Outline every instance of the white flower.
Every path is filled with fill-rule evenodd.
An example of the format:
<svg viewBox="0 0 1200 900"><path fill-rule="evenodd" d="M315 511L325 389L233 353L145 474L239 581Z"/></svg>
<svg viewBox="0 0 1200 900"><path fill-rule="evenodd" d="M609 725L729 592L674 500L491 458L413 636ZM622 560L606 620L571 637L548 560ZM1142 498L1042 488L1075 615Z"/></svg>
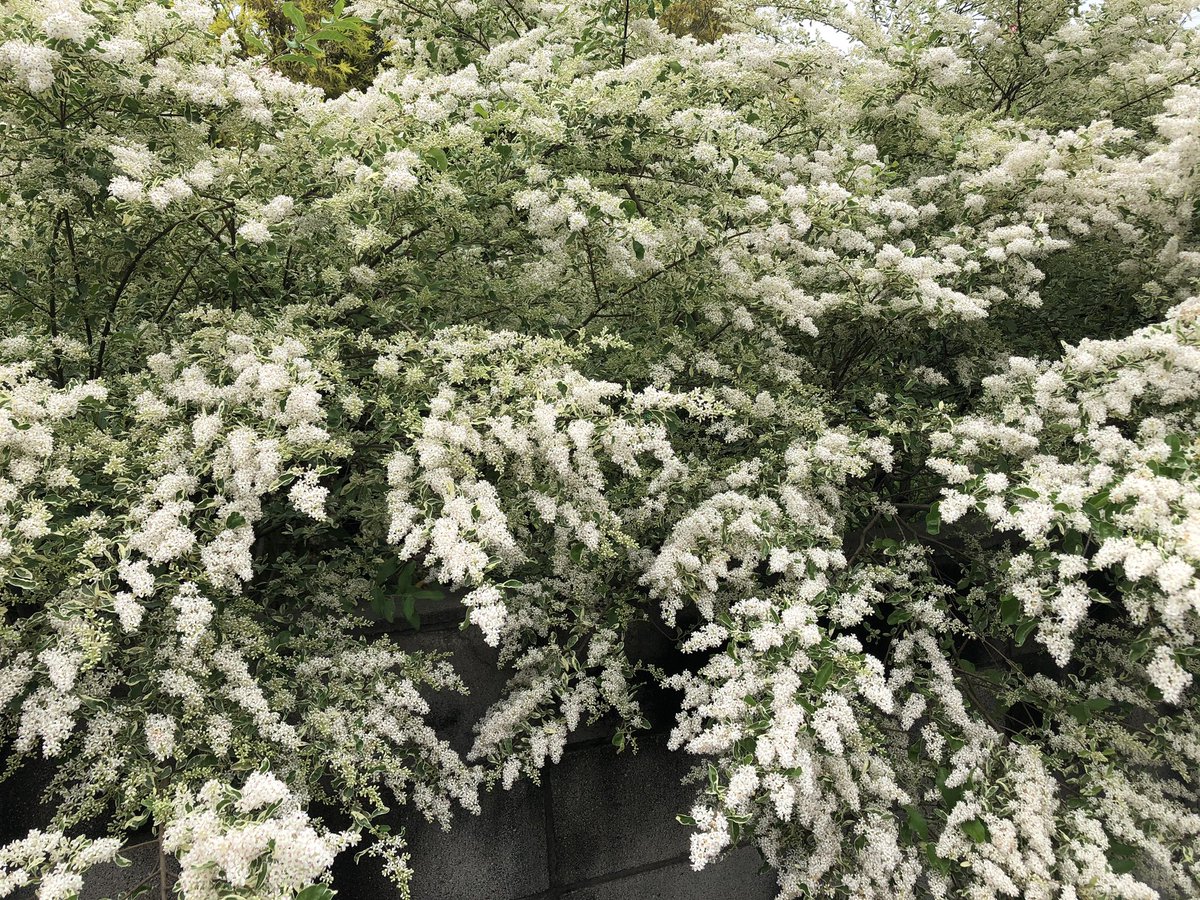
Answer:
<svg viewBox="0 0 1200 900"><path fill-rule="evenodd" d="M373 368L376 374L385 377L394 377L398 375L400 370L400 364L398 359L392 356L381 356L375 362Z"/></svg>
<svg viewBox="0 0 1200 900"><path fill-rule="evenodd" d="M138 181L144 181L159 165L158 156L144 144L124 142L110 145L108 149L112 156L114 165L127 176Z"/></svg>
<svg viewBox="0 0 1200 900"><path fill-rule="evenodd" d="M12 70L31 92L38 93L48 90L54 83L54 67L61 58L58 52L50 48L18 40L10 40L0 45L0 68Z"/></svg>
<svg viewBox="0 0 1200 900"><path fill-rule="evenodd" d="M206 413L198 416L192 421L192 431L193 441L198 449L206 449L215 441L220 434L222 427L222 420L219 413Z"/></svg>
<svg viewBox="0 0 1200 900"><path fill-rule="evenodd" d="M133 180L123 175L117 175L110 182L108 188L110 195L116 199L128 202L134 202L141 199L143 194L143 186L141 182Z"/></svg>
<svg viewBox="0 0 1200 900"><path fill-rule="evenodd" d="M65 693L69 692L74 686L79 667L84 655L78 650L69 651L58 648L47 648L39 654L38 659L47 669L49 679L58 691Z"/></svg>
<svg viewBox="0 0 1200 900"><path fill-rule="evenodd" d="M180 636L181 647L187 652L194 651L207 632L215 610L213 604L201 594L197 585L191 582L184 582L170 602L176 614L175 627Z"/></svg>
<svg viewBox="0 0 1200 900"><path fill-rule="evenodd" d="M298 511L317 521L325 521L329 518L324 506L329 493L328 489L318 483L318 474L311 469L302 474L289 491L288 496L293 507Z"/></svg>
<svg viewBox="0 0 1200 900"><path fill-rule="evenodd" d="M405 193L411 191L417 186L418 180L411 170L419 164L419 160L415 153L409 150L403 150L385 154L383 173L383 186L394 193Z"/></svg>
<svg viewBox="0 0 1200 900"><path fill-rule="evenodd" d="M352 834L331 834L318 829L286 785L272 773L252 773L240 791L217 781L207 781L195 795L183 790L177 795L175 815L164 833L164 848L180 860L180 887L187 896L213 897L245 892L252 884L255 897L278 898L294 897L303 887L325 880L337 852L356 841ZM269 815L260 811L270 809Z"/></svg>
<svg viewBox="0 0 1200 900"><path fill-rule="evenodd" d="M155 576L149 572L149 564L145 560L134 562L126 559L118 562L118 572L121 578L129 586L133 596L138 598L147 597L153 594L155 589Z"/></svg>
<svg viewBox="0 0 1200 900"><path fill-rule="evenodd" d="M498 590L494 586L486 585L475 589L463 597L463 604L469 608L469 620L483 631L485 642L491 646L498 646L507 617L507 612Z"/></svg>
<svg viewBox="0 0 1200 900"><path fill-rule="evenodd" d="M1157 568L1155 576L1164 592L1171 594L1179 591L1194 582L1195 568L1178 557L1172 557Z"/></svg>
<svg viewBox="0 0 1200 900"><path fill-rule="evenodd" d="M164 761L174 753L176 724L172 717L160 714L152 714L147 717L145 724L145 732L147 744L152 756L160 762Z"/></svg>
<svg viewBox="0 0 1200 900"><path fill-rule="evenodd" d="M1192 682L1193 676L1178 664L1171 648L1161 645L1156 647L1151 661L1147 666L1147 674L1152 684L1160 690L1165 701L1171 703L1179 703L1182 699L1183 692Z"/></svg>
<svg viewBox="0 0 1200 900"><path fill-rule="evenodd" d="M697 832L691 836L690 847L690 855L692 868L697 871L703 869L713 860L731 843L731 836L728 829L728 821L723 814L703 806L695 806L690 813L696 822Z"/></svg>
<svg viewBox="0 0 1200 900"><path fill-rule="evenodd" d="M142 618L145 613L145 608L126 590L118 590L113 596L113 609L121 625L121 630L126 632L137 631L138 625L142 624Z"/></svg>
<svg viewBox="0 0 1200 900"><path fill-rule="evenodd" d="M254 220L250 220L243 223L237 230L238 236L248 243L255 245L260 245L270 240L272 236L267 224L261 221Z"/></svg>
<svg viewBox="0 0 1200 900"><path fill-rule="evenodd" d="M726 804L730 809L743 814L748 811L750 802L759 786L759 777L757 769L752 765L744 765L737 768L730 777L726 793Z"/></svg>
<svg viewBox="0 0 1200 900"><path fill-rule="evenodd" d="M969 510L973 507L974 501L971 496L958 491L947 489L943 490L943 497L939 504L939 509L941 520L948 524L956 522Z"/></svg>
<svg viewBox="0 0 1200 900"><path fill-rule="evenodd" d="M181 178L171 178L152 188L147 195L149 201L157 210L163 210L173 202L189 197L192 193L192 189L189 183Z"/></svg>
<svg viewBox="0 0 1200 900"><path fill-rule="evenodd" d="M294 200L289 195L279 195L261 207L259 214L265 223L276 224L291 215L294 207Z"/></svg>
<svg viewBox="0 0 1200 900"><path fill-rule="evenodd" d="M291 796L286 784L270 773L256 772L248 776L241 790L237 805L238 811L247 812L281 802Z"/></svg>

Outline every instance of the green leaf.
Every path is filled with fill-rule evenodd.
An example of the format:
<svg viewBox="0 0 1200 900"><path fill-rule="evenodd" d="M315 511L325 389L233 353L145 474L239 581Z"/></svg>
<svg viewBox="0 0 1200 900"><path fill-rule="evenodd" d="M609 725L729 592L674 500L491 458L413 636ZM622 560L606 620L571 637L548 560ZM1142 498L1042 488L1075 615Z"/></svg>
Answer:
<svg viewBox="0 0 1200 900"><path fill-rule="evenodd" d="M940 767L938 772L936 783L943 800L943 805L946 810L952 810L962 797L965 791L965 785L959 785L952 788L946 786L946 780L949 775L949 769L945 767Z"/></svg>
<svg viewBox="0 0 1200 900"><path fill-rule="evenodd" d="M834 671L834 661L831 659L826 661L816 673L813 684L814 691L818 692L823 690L830 680Z"/></svg>
<svg viewBox="0 0 1200 900"><path fill-rule="evenodd" d="M965 834L975 843L983 843L987 841L989 837L989 833L985 823L979 819L973 819L968 821L961 823L960 827Z"/></svg>
<svg viewBox="0 0 1200 900"><path fill-rule="evenodd" d="M930 508L926 516L925 522L928 534L937 535L940 531L941 520L940 513L940 508L938 503L934 503Z"/></svg>
<svg viewBox="0 0 1200 900"><path fill-rule="evenodd" d="M290 1L282 3L282 12L285 17L289 19L298 31L303 34L307 32L307 24L303 13L296 7L295 3Z"/></svg>
<svg viewBox="0 0 1200 900"><path fill-rule="evenodd" d="M31 590L37 587L37 583L34 579L33 573L29 569L22 567L17 567L7 573L4 579L6 585L22 590Z"/></svg>
<svg viewBox="0 0 1200 900"><path fill-rule="evenodd" d="M1113 871L1119 874L1124 874L1135 868L1138 851L1136 847L1110 838L1107 856Z"/></svg>
<svg viewBox="0 0 1200 900"><path fill-rule="evenodd" d="M416 598L412 593L401 596L401 610L406 621L414 628L420 628L420 617L416 610Z"/></svg>
<svg viewBox="0 0 1200 900"><path fill-rule="evenodd" d="M635 256L639 260L644 259L645 253L645 247L636 240L632 240L632 245Z"/></svg>
<svg viewBox="0 0 1200 900"><path fill-rule="evenodd" d="M925 849L925 854L930 866L942 873L949 873L951 866L950 861L937 855L935 843L926 844Z"/></svg>
<svg viewBox="0 0 1200 900"><path fill-rule="evenodd" d="M382 563L376 572L374 583L378 585L386 584L392 577L400 567L401 562L398 556L391 556Z"/></svg>
<svg viewBox="0 0 1200 900"><path fill-rule="evenodd" d="M924 816L915 805L909 804L904 807L907 814L907 821L909 829L922 840L927 840L929 836L928 824Z"/></svg>
<svg viewBox="0 0 1200 900"><path fill-rule="evenodd" d="M288 53L278 57L278 61L287 62L295 62L314 68L318 65L318 61L312 58L310 55L302 53Z"/></svg>
<svg viewBox="0 0 1200 900"><path fill-rule="evenodd" d="M1112 706L1112 702L1105 698L1093 698L1081 703L1068 706L1068 710L1071 714L1081 724L1085 724L1093 717L1094 713L1102 711Z"/></svg>
<svg viewBox="0 0 1200 900"><path fill-rule="evenodd" d="M1016 630L1014 640L1017 647L1022 646L1032 631L1036 628L1038 624L1036 620L1029 620L1020 625Z"/></svg>
<svg viewBox="0 0 1200 900"><path fill-rule="evenodd" d="M395 597L385 592L382 586L377 585L372 588L371 599L371 606L376 615L390 623L394 621L395 615Z"/></svg>
<svg viewBox="0 0 1200 900"><path fill-rule="evenodd" d="M1070 554L1078 555L1083 552L1084 544L1083 536L1078 531L1071 531L1063 538L1063 552Z"/></svg>
<svg viewBox="0 0 1200 900"><path fill-rule="evenodd" d="M321 884L314 884L305 888L297 894L295 900L330 900L335 896L335 892L325 885Z"/></svg>
<svg viewBox="0 0 1200 900"><path fill-rule="evenodd" d="M322 41L331 41L339 44L348 38L348 34L344 31L338 28L328 27L323 27L311 35L310 40L321 42Z"/></svg>
<svg viewBox="0 0 1200 900"><path fill-rule="evenodd" d="M1149 635L1144 635L1134 641L1130 646L1130 658L1132 662L1137 662L1148 653L1150 646L1150 640Z"/></svg>
<svg viewBox="0 0 1200 900"><path fill-rule="evenodd" d="M395 584L398 591L405 592L412 590L414 584L413 580L416 572L416 561L414 560L405 564L397 576Z"/></svg>
<svg viewBox="0 0 1200 900"><path fill-rule="evenodd" d="M1016 625L1021 619L1021 601L1013 594L1005 594L1000 601L1000 616L1005 625Z"/></svg>

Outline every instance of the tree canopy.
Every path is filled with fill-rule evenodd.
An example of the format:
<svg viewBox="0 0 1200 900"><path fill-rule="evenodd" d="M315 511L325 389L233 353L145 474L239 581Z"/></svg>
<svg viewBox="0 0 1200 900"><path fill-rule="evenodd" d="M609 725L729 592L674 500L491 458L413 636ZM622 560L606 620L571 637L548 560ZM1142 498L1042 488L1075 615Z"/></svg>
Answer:
<svg viewBox="0 0 1200 900"><path fill-rule="evenodd" d="M647 728L646 686L668 687L678 705L669 744L697 764L691 860L699 870L740 842L759 847L785 898L1149 898L1199 895L1200 580L1200 309L1195 199L1200 180L1200 50L1191 0L796 3L455 0L211 4L205 0L7 0L0 8L0 722L10 775L40 756L53 763L54 820L0 850L0 897L34 884L41 900L75 898L88 869L148 835L181 867L176 889L183 898L329 898L332 860L358 844L406 891L411 874L386 812L407 803L438 824L477 810L479 789L538 777L582 724L604 722L623 749ZM416 623L431 595L461 597L465 626L498 651L506 687L464 754L428 724L441 694L466 689L445 658L402 650L380 620ZM689 665L670 677L631 651L630 633L648 623L669 633Z"/></svg>

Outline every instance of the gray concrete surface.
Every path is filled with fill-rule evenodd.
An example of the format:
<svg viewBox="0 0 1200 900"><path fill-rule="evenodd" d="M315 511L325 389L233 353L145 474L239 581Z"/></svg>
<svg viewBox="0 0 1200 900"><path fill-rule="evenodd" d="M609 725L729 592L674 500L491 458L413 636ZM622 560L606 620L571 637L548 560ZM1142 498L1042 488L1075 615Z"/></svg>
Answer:
<svg viewBox="0 0 1200 900"><path fill-rule="evenodd" d="M689 830L674 819L692 805L692 788L679 783L690 767L688 758L666 751L663 715L657 715L658 730L641 738L638 753L616 753L603 726L585 730L570 744L561 764L547 768L541 786L525 783L483 794L481 816L459 815L449 833L404 810L398 811L393 826L405 828L414 874L412 900L769 900L775 896L772 874L759 874L760 858L751 848L738 849L700 874L692 871L687 860ZM472 725L499 694L502 684L493 653L473 630L459 631L457 613L428 618L421 631L397 630L394 637L407 649L447 652L471 690L469 697L440 696L432 699L432 725L462 753L471 745ZM0 785L0 843L47 821L49 811L38 802L39 784L46 776L39 768ZM391 900L399 894L382 878L377 861L367 857L355 865L350 852L339 859L334 871L339 900ZM120 897L154 867L153 848L143 848L128 868L104 867L90 877L83 900ZM640 635L639 655L652 655L666 643L657 634ZM33 900L32 891L10 895L20 900Z"/></svg>

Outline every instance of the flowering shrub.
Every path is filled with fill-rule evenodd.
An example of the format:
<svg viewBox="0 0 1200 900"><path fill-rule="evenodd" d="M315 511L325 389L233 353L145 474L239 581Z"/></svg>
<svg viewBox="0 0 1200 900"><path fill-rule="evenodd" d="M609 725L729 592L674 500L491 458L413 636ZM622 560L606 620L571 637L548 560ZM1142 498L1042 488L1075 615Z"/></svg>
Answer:
<svg viewBox="0 0 1200 900"><path fill-rule="evenodd" d="M244 19L205 0L12 0L0 12L0 734L12 774L37 756L52 761L55 820L0 849L0 897L33 885L42 900L77 897L88 869L147 839L157 846L159 896L328 899L335 855L358 843L406 893L409 861L383 816L404 803L445 828L488 787L539 777L582 724L606 723L622 748L649 726L640 691L656 681L679 698L669 745L697 763L691 862L700 869L740 842L754 844L778 874L780 897L1162 897L1200 894L1200 701L1200 307L1194 201L1200 184L1200 41L1189 2L916 3L668 6L604 0L337 3L328 18L285 4L282 55ZM466 691L445 658L404 651L371 623L406 615L435 584L461 598L465 625L498 650L507 685L463 757L427 723L440 691ZM374 79L288 77L324 58L322 46L367 38L386 55ZM670 678L631 650L630 632L648 623L670 632L688 665ZM327 98L317 84L364 85Z"/></svg>
<svg viewBox="0 0 1200 900"><path fill-rule="evenodd" d="M212 898L241 896L271 898L330 894L315 883L326 875L336 853L356 840L356 835L321 834L314 829L307 816L285 784L273 775L253 772L239 790L214 780L205 783L195 797L185 789L177 800L171 823L164 833L163 848L179 857L182 873L178 888L187 896Z"/></svg>

